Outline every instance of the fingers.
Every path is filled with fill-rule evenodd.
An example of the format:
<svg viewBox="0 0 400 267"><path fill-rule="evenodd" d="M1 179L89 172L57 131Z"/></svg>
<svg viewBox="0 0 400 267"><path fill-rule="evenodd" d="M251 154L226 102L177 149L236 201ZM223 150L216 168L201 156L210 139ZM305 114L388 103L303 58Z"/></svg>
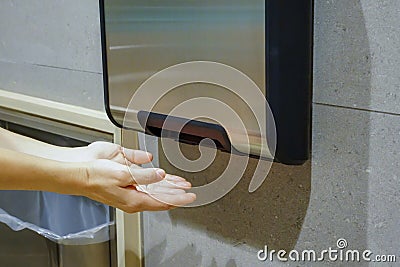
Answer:
<svg viewBox="0 0 400 267"><path fill-rule="evenodd" d="M143 164L151 162L153 158L152 154L144 151L139 150L135 150L124 148L122 148L122 150L126 158L131 162L135 164Z"/></svg>
<svg viewBox="0 0 400 267"><path fill-rule="evenodd" d="M192 203L196 199L196 195L192 193L174 194L175 195L161 193L159 194L153 194L151 195L134 190L124 189L125 191L128 203L132 203L128 207L122 210L132 213L139 211L156 211L167 210L178 207L186 205Z"/></svg>
<svg viewBox="0 0 400 267"><path fill-rule="evenodd" d="M146 192L151 195L162 194L166 194L175 195L187 193L183 189L171 188L165 187L154 184L151 185L148 185L146 189Z"/></svg>
<svg viewBox="0 0 400 267"><path fill-rule="evenodd" d="M153 185L155 185L161 187L169 188L174 189L172 188L184 189L186 190L191 188L191 183L188 182L182 178L184 180L178 181L168 180L168 176L170 176L167 174L166 178L163 180Z"/></svg>
<svg viewBox="0 0 400 267"><path fill-rule="evenodd" d="M165 179L169 181L175 182L186 181L185 179L179 176L168 174L167 174Z"/></svg>
<svg viewBox="0 0 400 267"><path fill-rule="evenodd" d="M124 204L119 208L129 213L144 211L156 211L167 210L186 205L191 203L196 200L196 195L192 193L186 193L185 189L190 188L190 183L186 182L182 182L183 178L178 177L179 182L174 183L186 183L184 188L178 186L166 178L162 181L144 186L146 192L138 191L140 186L132 186L124 188L120 188L121 192L119 195Z"/></svg>
<svg viewBox="0 0 400 267"><path fill-rule="evenodd" d="M165 210L186 205L191 203L196 200L196 195L192 193L177 194L175 195L161 193L159 194L145 194L142 196L143 200L142 205L146 210L156 211L157 210Z"/></svg>
<svg viewBox="0 0 400 267"><path fill-rule="evenodd" d="M191 188L191 184L189 182L183 181L176 182L168 181L167 178L157 183L147 185L147 186L144 191L150 194L169 194L173 195L187 193L184 191Z"/></svg>
<svg viewBox="0 0 400 267"><path fill-rule="evenodd" d="M140 168L132 167L134 168L130 168L130 171L135 184L144 185L155 183L159 182L165 178L166 174L164 170L156 168Z"/></svg>
<svg viewBox="0 0 400 267"><path fill-rule="evenodd" d="M173 175L166 174L164 170L157 168L142 168L132 163L130 167L121 164L112 160L99 159L89 163L87 185L85 189L84 195L90 198L115 207L131 213L141 211L149 210L153 211L160 210L165 210L186 205L192 202L196 199L196 195L192 193L186 193L185 190L191 188L191 184L181 177ZM139 192L139 185L145 185L145 192Z"/></svg>

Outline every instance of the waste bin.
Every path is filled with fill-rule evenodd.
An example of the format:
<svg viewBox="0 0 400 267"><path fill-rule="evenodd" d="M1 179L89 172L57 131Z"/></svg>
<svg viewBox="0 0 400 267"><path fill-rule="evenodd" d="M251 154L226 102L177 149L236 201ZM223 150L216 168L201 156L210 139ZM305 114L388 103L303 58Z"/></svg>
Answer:
<svg viewBox="0 0 400 267"><path fill-rule="evenodd" d="M47 266L78 267L82 266L109 267L113 265L111 261L111 239L113 239L114 231L113 209L108 206L84 197L58 194L49 192L33 191L0 191L0 222L5 224L17 234L22 230L25 234L26 242L30 242L30 237L26 233L28 229L44 237L48 255ZM2 121L0 126L15 132L56 145L69 146L79 146L89 144L83 141L8 122ZM20 260L12 266L31 266L36 264L28 261L29 256L25 249L25 253L21 251L21 257L27 257L26 263ZM7 246L13 246L13 238L10 238L11 242ZM14 249L18 252L17 243Z"/></svg>

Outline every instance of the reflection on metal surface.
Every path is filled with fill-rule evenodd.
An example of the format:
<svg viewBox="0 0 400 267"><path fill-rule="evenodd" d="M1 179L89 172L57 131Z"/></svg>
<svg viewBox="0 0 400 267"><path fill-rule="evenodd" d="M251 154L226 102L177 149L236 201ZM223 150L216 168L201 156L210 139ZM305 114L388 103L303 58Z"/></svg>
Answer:
<svg viewBox="0 0 400 267"><path fill-rule="evenodd" d="M129 101L141 85L154 74L176 64L193 61L209 61L218 62L232 67L246 74L261 90L265 90L265 1L226 0L206 1L160 0L152 1L138 0L112 1L105 1L105 21L107 53L109 100L113 117L122 125L124 117L135 118L124 114L127 108L136 113L141 110L140 106L129 105ZM227 131L233 146L240 151L247 152L257 155L270 153L262 152L262 143L265 138L253 114L254 109L265 112L265 104L258 107L248 107L242 99L219 85L200 83L191 83L176 88L163 96L150 111L158 113L167 114L175 110L174 116L187 118L187 112L180 113L175 107L191 99L206 97L221 101L233 109L241 119L248 118L244 121L246 132L237 129L241 128L232 123L223 126ZM156 94L156 89L150 89L142 98L145 103ZM215 115L221 112L218 106L207 106ZM167 77L167 80L181 79L181 72ZM138 123L130 124L134 129L143 131L142 127ZM208 118L197 118L197 120L209 122Z"/></svg>

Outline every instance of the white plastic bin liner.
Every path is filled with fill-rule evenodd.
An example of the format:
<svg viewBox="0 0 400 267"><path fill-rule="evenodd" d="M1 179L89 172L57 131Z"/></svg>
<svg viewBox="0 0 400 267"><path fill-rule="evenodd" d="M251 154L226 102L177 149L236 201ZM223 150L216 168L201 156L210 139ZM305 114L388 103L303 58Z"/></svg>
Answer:
<svg viewBox="0 0 400 267"><path fill-rule="evenodd" d="M6 224L15 231L25 229L29 229L57 243L67 245L83 245L104 242L109 240L109 228L114 222L110 220L110 208L103 204L96 202L85 197L65 195L47 192L31 191L0 191L0 221Z"/></svg>

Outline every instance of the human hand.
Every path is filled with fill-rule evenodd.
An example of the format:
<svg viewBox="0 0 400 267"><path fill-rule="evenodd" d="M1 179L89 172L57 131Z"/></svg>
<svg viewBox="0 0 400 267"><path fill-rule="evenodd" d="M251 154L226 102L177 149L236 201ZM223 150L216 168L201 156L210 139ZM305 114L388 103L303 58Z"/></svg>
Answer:
<svg viewBox="0 0 400 267"><path fill-rule="evenodd" d="M120 163L121 164L137 164L135 165L143 164L151 162L153 158L152 154L144 151L139 150L135 150L124 148L119 145L112 143L99 141L89 144L85 149L87 150L83 154L87 161L90 161L100 159L105 159Z"/></svg>
<svg viewBox="0 0 400 267"><path fill-rule="evenodd" d="M192 185L183 178L177 176L166 174L163 170L156 168L142 168L136 164L149 163L152 159L152 154L143 151L127 149L123 148L118 145L104 142L95 142L87 147L86 158L90 162L84 165L84 185L82 194L92 199L120 209L130 213L147 210L166 210L185 205L194 201L196 197L194 193L186 193L185 190L190 188Z"/></svg>

